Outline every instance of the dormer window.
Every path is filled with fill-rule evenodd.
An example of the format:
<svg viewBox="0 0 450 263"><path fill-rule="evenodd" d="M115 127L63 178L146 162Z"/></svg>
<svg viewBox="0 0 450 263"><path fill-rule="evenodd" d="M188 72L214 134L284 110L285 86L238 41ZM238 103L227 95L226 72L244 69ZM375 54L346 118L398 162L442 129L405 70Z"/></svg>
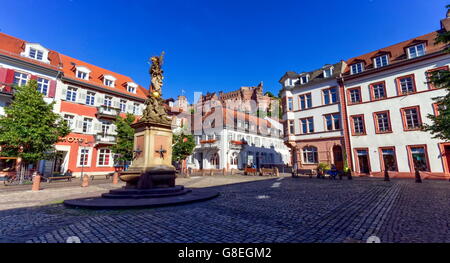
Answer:
<svg viewBox="0 0 450 263"><path fill-rule="evenodd" d="M116 78L110 75L105 75L103 79L103 84L110 87L114 87L115 86L115 82Z"/></svg>
<svg viewBox="0 0 450 263"><path fill-rule="evenodd" d="M136 93L137 84L136 84L132 82L128 82L127 85L127 91L131 93Z"/></svg>
<svg viewBox="0 0 450 263"><path fill-rule="evenodd" d="M414 58L425 55L425 46L423 43L421 44L410 47L407 48L408 56L409 59Z"/></svg>
<svg viewBox="0 0 450 263"><path fill-rule="evenodd" d="M36 60L46 63L50 63L49 59L48 61L48 56L49 50L37 43L26 43L23 52L21 52L21 56L27 57Z"/></svg>
<svg viewBox="0 0 450 263"><path fill-rule="evenodd" d="M357 64L353 64L350 66L351 72L351 74L357 74L363 72L364 69L363 64L364 63L355 63Z"/></svg>
<svg viewBox="0 0 450 263"><path fill-rule="evenodd" d="M304 75L300 77L300 82L301 84L305 84L308 83L309 79L309 75Z"/></svg>
<svg viewBox="0 0 450 263"><path fill-rule="evenodd" d="M89 80L89 74L91 71L87 68L83 66L80 66L76 67L76 77L81 79L88 80Z"/></svg>
<svg viewBox="0 0 450 263"><path fill-rule="evenodd" d="M374 62L375 68L379 68L385 66L387 66L389 64L388 55L381 55L383 56L379 56L375 58L374 57Z"/></svg>
<svg viewBox="0 0 450 263"><path fill-rule="evenodd" d="M327 78L332 76L333 74L333 67L330 67L324 70L323 71L324 78Z"/></svg>
<svg viewBox="0 0 450 263"><path fill-rule="evenodd" d="M29 57L34 59L41 60L42 62L43 56L43 52L40 50L38 50L34 48L30 48L29 55Z"/></svg>
<svg viewBox="0 0 450 263"><path fill-rule="evenodd" d="M288 86L294 86L294 79L290 78L288 80Z"/></svg>

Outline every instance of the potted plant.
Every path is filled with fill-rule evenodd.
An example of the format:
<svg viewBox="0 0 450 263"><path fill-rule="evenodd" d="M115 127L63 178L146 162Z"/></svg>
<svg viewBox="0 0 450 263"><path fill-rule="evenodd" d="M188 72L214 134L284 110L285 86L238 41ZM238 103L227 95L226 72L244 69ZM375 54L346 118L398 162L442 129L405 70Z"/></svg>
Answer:
<svg viewBox="0 0 450 263"><path fill-rule="evenodd" d="M317 177L320 178L324 178L324 175L325 171L330 169L330 165L326 163L319 163L317 169Z"/></svg>

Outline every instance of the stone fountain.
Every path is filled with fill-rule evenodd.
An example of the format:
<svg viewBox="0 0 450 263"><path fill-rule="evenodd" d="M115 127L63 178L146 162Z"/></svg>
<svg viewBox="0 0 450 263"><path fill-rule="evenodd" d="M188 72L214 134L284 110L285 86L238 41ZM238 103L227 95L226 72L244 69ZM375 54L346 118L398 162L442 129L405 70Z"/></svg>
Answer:
<svg viewBox="0 0 450 263"><path fill-rule="evenodd" d="M151 57L152 64L150 69L151 81L150 93L145 103L146 107L140 120L131 127L135 129L134 140L134 158L132 164L127 171L120 172L119 178L127 184L123 188L112 190L108 193L105 193L100 197L73 199L64 201L65 206L98 209L143 208L187 203L211 199L218 196L218 192L208 189L188 189L180 185L175 185L176 171L172 163L172 135L171 122L164 107L161 90L163 83L162 65L164 52L159 56Z"/></svg>

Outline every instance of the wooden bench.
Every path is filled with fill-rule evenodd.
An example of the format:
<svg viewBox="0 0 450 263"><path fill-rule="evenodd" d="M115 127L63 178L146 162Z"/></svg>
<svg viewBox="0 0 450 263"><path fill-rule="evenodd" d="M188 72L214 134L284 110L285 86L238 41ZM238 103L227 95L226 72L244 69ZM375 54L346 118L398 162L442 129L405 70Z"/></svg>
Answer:
<svg viewBox="0 0 450 263"><path fill-rule="evenodd" d="M315 169L297 169L297 173L300 174L307 175L311 178L313 177L311 176L317 175L317 173Z"/></svg>
<svg viewBox="0 0 450 263"><path fill-rule="evenodd" d="M277 176L276 170L275 169L277 168L261 168L260 170L260 174L263 176L267 175L272 176Z"/></svg>
<svg viewBox="0 0 450 263"><path fill-rule="evenodd" d="M46 177L47 182L50 183L54 180L65 180L65 179L69 181L70 182L72 180L73 176L52 176L50 177Z"/></svg>
<svg viewBox="0 0 450 263"><path fill-rule="evenodd" d="M99 175L91 175L90 178L92 182L95 178L101 177L105 177L106 179L110 179L112 176L112 174L108 173L109 174Z"/></svg>
<svg viewBox="0 0 450 263"><path fill-rule="evenodd" d="M244 173L246 175L251 174L255 176L257 175L257 169L255 168L245 168Z"/></svg>

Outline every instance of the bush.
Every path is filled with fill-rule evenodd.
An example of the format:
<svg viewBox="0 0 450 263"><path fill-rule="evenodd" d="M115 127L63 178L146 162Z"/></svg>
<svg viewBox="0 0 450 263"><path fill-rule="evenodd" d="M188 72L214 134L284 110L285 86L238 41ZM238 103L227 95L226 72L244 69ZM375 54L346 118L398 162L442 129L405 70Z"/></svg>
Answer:
<svg viewBox="0 0 450 263"><path fill-rule="evenodd" d="M324 163L319 163L317 169L323 171L331 169L331 168L330 164Z"/></svg>

